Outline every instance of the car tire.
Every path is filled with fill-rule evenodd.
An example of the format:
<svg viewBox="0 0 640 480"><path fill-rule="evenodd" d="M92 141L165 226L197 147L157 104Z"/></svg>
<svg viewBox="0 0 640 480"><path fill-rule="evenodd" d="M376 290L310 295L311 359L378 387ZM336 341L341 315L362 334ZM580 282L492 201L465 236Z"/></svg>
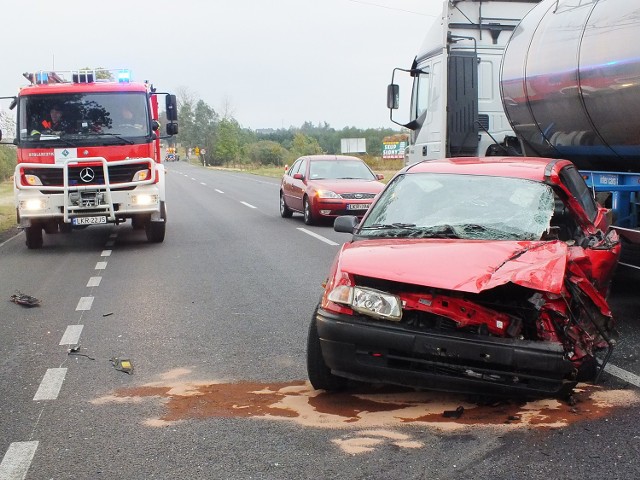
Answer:
<svg viewBox="0 0 640 480"><path fill-rule="evenodd" d="M287 206L284 197L283 193L281 191L280 196L280 214L282 218L291 218L293 213Z"/></svg>
<svg viewBox="0 0 640 480"><path fill-rule="evenodd" d="M25 242L28 249L40 249L43 245L43 237L42 226L38 224L34 224L24 229L26 238Z"/></svg>
<svg viewBox="0 0 640 480"><path fill-rule="evenodd" d="M313 225L315 222L311 208L311 205L308 199L309 198L305 196L303 200L303 207L304 223L307 225Z"/></svg>
<svg viewBox="0 0 640 480"><path fill-rule="evenodd" d="M307 343L307 371L309 380L314 389L329 391L338 391L346 389L347 379L332 374L330 369L326 364L324 360L317 328L317 324L315 316L318 309L316 309L310 324Z"/></svg>

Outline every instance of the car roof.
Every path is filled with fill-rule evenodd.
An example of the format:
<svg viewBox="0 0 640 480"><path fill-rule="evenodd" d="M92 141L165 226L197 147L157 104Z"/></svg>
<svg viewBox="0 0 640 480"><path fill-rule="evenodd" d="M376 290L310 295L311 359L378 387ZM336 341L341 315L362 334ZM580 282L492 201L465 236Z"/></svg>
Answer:
<svg viewBox="0 0 640 480"><path fill-rule="evenodd" d="M405 173L447 173L465 175L481 175L520 178L538 181L543 181L549 176L551 167L555 170L559 169L570 163L569 161L534 157L465 157L463 158L450 158L425 161L417 163L405 168Z"/></svg>
<svg viewBox="0 0 640 480"><path fill-rule="evenodd" d="M352 160L363 161L359 158L354 156L340 155L307 155L309 156L302 157L310 160L317 161L345 161Z"/></svg>

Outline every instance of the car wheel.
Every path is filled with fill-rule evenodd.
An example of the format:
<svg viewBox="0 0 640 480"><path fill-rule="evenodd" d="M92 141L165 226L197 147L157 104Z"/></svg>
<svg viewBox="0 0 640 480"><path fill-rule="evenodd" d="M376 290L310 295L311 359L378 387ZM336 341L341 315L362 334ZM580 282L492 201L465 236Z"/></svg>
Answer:
<svg viewBox="0 0 640 480"><path fill-rule="evenodd" d="M307 370L309 380L314 389L319 389L327 391L337 391L342 390L346 387L347 379L333 375L324 360L321 348L320 340L317 329L317 324L315 316L317 310L316 308L309 328L307 346Z"/></svg>
<svg viewBox="0 0 640 480"><path fill-rule="evenodd" d="M311 206L310 201L309 203L308 197L305 196L303 201L303 205L304 223L307 225L313 225L315 220L312 213Z"/></svg>
<svg viewBox="0 0 640 480"><path fill-rule="evenodd" d="M293 213L287 206L284 197L283 193L281 191L280 196L280 214L282 218L291 218Z"/></svg>
<svg viewBox="0 0 640 480"><path fill-rule="evenodd" d="M26 245L28 249L38 249L42 247L43 243L43 239L42 226L38 224L34 224L24 229L26 238Z"/></svg>

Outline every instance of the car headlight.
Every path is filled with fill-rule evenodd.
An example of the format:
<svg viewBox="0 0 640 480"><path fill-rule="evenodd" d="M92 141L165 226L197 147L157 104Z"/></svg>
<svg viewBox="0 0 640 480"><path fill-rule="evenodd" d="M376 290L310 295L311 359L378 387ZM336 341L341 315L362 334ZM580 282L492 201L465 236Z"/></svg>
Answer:
<svg viewBox="0 0 640 480"><path fill-rule="evenodd" d="M399 297L394 295L370 288L354 287L343 285L339 285L329 293L327 299L333 302L350 306L353 310L358 312L375 318L393 321L398 321L402 318L401 301Z"/></svg>
<svg viewBox="0 0 640 480"><path fill-rule="evenodd" d="M319 198L341 198L340 195L339 195L332 191L324 190L318 190L315 195Z"/></svg>

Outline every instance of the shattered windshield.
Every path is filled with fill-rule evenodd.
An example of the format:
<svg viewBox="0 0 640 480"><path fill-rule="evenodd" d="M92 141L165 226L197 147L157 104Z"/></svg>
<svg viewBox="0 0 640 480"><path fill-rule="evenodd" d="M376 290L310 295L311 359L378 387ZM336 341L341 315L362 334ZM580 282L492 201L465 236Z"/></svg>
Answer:
<svg viewBox="0 0 640 480"><path fill-rule="evenodd" d="M465 175L418 173L399 175L381 195L363 222L357 235L364 237L456 238L463 239L502 240L539 240L544 232L549 229L550 220L554 210L554 193L548 185L538 182L517 178Z"/></svg>
<svg viewBox="0 0 640 480"><path fill-rule="evenodd" d="M97 137L105 140L134 143L130 138L150 136L150 120L146 97L143 92L115 92L113 93L95 93L85 94L77 93L23 96L20 100L19 115L20 142L76 144L85 141L95 141Z"/></svg>

